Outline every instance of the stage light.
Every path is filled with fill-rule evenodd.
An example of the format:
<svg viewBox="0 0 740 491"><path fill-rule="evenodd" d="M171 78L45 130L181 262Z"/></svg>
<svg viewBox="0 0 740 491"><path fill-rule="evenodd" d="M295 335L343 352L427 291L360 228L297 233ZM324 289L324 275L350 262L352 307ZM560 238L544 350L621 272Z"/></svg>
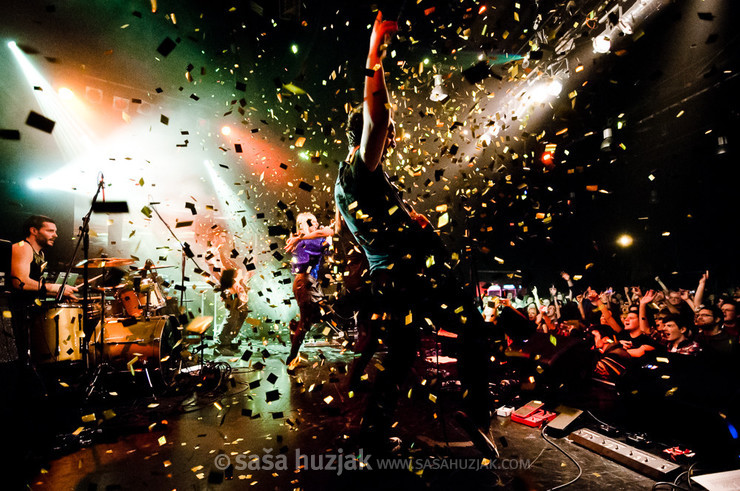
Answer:
<svg viewBox="0 0 740 491"><path fill-rule="evenodd" d="M541 82L533 87L531 90L531 97L537 102L542 103L546 102L553 97L557 97L561 93L563 86L561 82L557 79L553 78L545 82Z"/></svg>
<svg viewBox="0 0 740 491"><path fill-rule="evenodd" d="M63 87L58 90L59 98L64 101L69 101L74 99L75 96L73 92L69 88Z"/></svg>
<svg viewBox="0 0 740 491"><path fill-rule="evenodd" d="M611 48L611 44L610 40L608 36L602 34L598 36L593 39L593 51L596 53L608 53Z"/></svg>
<svg viewBox="0 0 740 491"><path fill-rule="evenodd" d="M292 44L294 45L291 45L291 50L293 54L297 54L298 52L298 46L296 44Z"/></svg>
<svg viewBox="0 0 740 491"><path fill-rule="evenodd" d="M445 100L449 96L446 92L443 87L443 76L440 74L436 74L434 77L434 87L430 96L430 100L436 102L440 102Z"/></svg>
<svg viewBox="0 0 740 491"><path fill-rule="evenodd" d="M231 134L231 130L230 126L223 126L221 129L221 131L222 135L227 136Z"/></svg>
<svg viewBox="0 0 740 491"><path fill-rule="evenodd" d="M37 190L42 189L46 187L44 184L43 180L40 178L34 178L32 179L28 179L26 182L27 187L32 190Z"/></svg>
<svg viewBox="0 0 740 491"><path fill-rule="evenodd" d="M553 155L550 151L547 151L543 152L540 158L541 162L545 165L548 166L552 165L553 161Z"/></svg>
<svg viewBox="0 0 740 491"><path fill-rule="evenodd" d="M7 43L8 47L12 49L16 49L17 47L16 43L15 41L11 41Z"/></svg>
<svg viewBox="0 0 740 491"><path fill-rule="evenodd" d="M617 240L618 245L624 248L630 247L633 244L634 240L631 236L627 234L622 234Z"/></svg>
<svg viewBox="0 0 740 491"><path fill-rule="evenodd" d="M558 80L554 79L547 86L547 90L550 95L557 97L561 92L563 87L562 83Z"/></svg>
<svg viewBox="0 0 740 491"><path fill-rule="evenodd" d="M86 85L85 96L86 100L91 103L96 104L100 104L103 98L103 94L102 90L87 86Z"/></svg>

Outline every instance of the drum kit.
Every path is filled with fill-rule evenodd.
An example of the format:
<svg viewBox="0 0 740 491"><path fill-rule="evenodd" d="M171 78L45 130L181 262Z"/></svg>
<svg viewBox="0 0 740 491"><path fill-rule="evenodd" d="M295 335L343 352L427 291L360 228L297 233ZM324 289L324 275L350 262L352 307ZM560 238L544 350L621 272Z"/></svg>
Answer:
<svg viewBox="0 0 740 491"><path fill-rule="evenodd" d="M181 368L182 334L178 318L179 310L176 300L167 298L162 289L162 280L155 271L169 266L155 266L150 260L143 269L133 268L127 275L118 275L123 281L113 286L90 287L90 291L99 293L91 296L87 311L80 304L51 302L42 308L33 325L30 338L31 357L36 363L51 367L63 364L83 364L88 369L96 372L88 392L92 393L103 369L124 372L144 371L151 386L150 370L158 373L161 382L168 386L172 385ZM135 260L122 258L94 258L86 261L89 269L102 269L103 273L95 279L102 278L105 285L111 269L132 265Z"/></svg>

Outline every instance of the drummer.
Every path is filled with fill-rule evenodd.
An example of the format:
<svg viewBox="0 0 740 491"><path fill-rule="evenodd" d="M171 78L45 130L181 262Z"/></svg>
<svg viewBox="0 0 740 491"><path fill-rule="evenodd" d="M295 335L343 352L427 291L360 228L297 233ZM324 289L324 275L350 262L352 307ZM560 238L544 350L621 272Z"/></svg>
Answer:
<svg viewBox="0 0 740 491"><path fill-rule="evenodd" d="M46 283L43 279L42 275L46 267L46 262L43 250L48 247L52 247L57 237L57 228L53 219L42 215L35 215L28 218L24 224L23 230L26 238L22 241L12 245L11 271L11 277L13 288L14 328L19 357L25 362L28 351L27 341L28 337L27 330L31 321L32 309L39 298L57 295L60 288L64 287L63 296L70 300L78 301L77 288L69 285Z"/></svg>
<svg viewBox="0 0 740 491"><path fill-rule="evenodd" d="M10 460L4 463L16 470L18 479L22 480L26 473L33 475L38 470L31 463L50 449L54 432L51 426L44 384L30 364L29 349L29 331L39 298L57 294L62 285L45 283L42 276L46 263L43 250L53 245L57 236L57 229L54 220L45 216L36 215L29 218L24 225L25 240L12 245L11 276L13 288L11 299L12 322L18 359L2 364L0 386L4 398L0 414L2 421L12 421L4 440L8 447L14 449ZM70 300L78 300L75 287L64 285L63 296ZM12 475L10 487L15 487L12 480Z"/></svg>
<svg viewBox="0 0 740 491"><path fill-rule="evenodd" d="M64 288L63 296L75 301L79 300L76 296L77 288L69 285L65 285L45 283L42 278L46 263L43 248L52 247L58 235L56 224L52 218L40 215L33 215L25 222L23 228L26 238L12 246L11 278L15 292L20 296L25 297L26 303L32 303L38 297L58 295L60 287Z"/></svg>

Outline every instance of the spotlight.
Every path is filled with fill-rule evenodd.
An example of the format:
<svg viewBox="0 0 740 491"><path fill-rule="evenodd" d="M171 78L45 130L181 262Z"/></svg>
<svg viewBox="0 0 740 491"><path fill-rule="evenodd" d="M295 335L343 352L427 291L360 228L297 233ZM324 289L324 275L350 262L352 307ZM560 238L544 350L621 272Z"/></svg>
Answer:
<svg viewBox="0 0 740 491"><path fill-rule="evenodd" d="M557 97L561 92L563 87L562 83L554 78L546 82L542 82L534 86L531 92L531 96L536 102L543 103L548 101L553 97Z"/></svg>
<svg viewBox="0 0 740 491"><path fill-rule="evenodd" d="M298 52L298 46L296 44L292 44L294 45L291 45L291 50L293 54L297 54Z"/></svg>
<svg viewBox="0 0 740 491"><path fill-rule="evenodd" d="M27 187L32 190L37 190L41 189L45 187L43 182L41 178L35 178L31 179L28 179L26 182Z"/></svg>
<svg viewBox="0 0 740 491"><path fill-rule="evenodd" d="M611 43L609 37L603 34L598 36L593 39L593 49L595 53L608 53L611 48Z"/></svg>
<svg viewBox="0 0 740 491"><path fill-rule="evenodd" d="M58 90L58 93L61 100L67 101L72 100L75 98L74 93L69 88L63 87Z"/></svg>
<svg viewBox="0 0 740 491"><path fill-rule="evenodd" d="M221 129L221 131L222 135L227 136L231 134L231 130L230 126L223 126Z"/></svg>
<svg viewBox="0 0 740 491"><path fill-rule="evenodd" d="M103 94L102 90L87 86L86 85L85 96L86 100L91 103L96 104L100 104L103 98Z"/></svg>
<svg viewBox="0 0 740 491"><path fill-rule="evenodd" d="M554 166L554 155L557 149L557 144L553 143L546 143L544 152L540 155L540 160L546 167L551 168Z"/></svg>
<svg viewBox="0 0 740 491"><path fill-rule="evenodd" d="M561 92L563 87L562 83L558 80L553 79L547 86L547 90L550 95L557 97Z"/></svg>
<svg viewBox="0 0 740 491"><path fill-rule="evenodd" d="M617 240L617 244L622 247L625 248L629 247L633 244L634 240L631 236L627 234L622 234Z"/></svg>
<svg viewBox="0 0 740 491"><path fill-rule="evenodd" d="M445 100L448 96L442 85L443 83L443 76L440 74L436 74L434 77L434 87L432 91L429 99L435 102L440 102Z"/></svg>

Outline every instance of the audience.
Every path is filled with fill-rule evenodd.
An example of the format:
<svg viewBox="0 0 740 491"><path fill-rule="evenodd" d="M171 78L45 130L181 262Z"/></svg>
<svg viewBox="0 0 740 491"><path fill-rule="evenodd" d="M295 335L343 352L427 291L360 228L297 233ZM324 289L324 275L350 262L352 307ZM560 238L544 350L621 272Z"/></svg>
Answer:
<svg viewBox="0 0 740 491"><path fill-rule="evenodd" d="M592 365L594 378L615 382L627 371L655 365L656 361L669 354L682 355L683 363L696 364L697 371L723 369L735 365L740 331L737 315L737 299L740 290L733 290L726 294L707 295L708 271L702 275L694 292L687 289L669 289L656 277L659 289L643 289L638 286L624 287L624 294L616 293L610 288L600 293L586 285L581 286L565 272L561 274L568 287L560 293L554 285L549 288L549 298L540 298L536 287L531 288L532 296L521 294L510 300L510 305L518 310L523 318L528 318L533 330L558 336L578 337L591 344L596 357ZM717 297L716 305L710 301Z"/></svg>

